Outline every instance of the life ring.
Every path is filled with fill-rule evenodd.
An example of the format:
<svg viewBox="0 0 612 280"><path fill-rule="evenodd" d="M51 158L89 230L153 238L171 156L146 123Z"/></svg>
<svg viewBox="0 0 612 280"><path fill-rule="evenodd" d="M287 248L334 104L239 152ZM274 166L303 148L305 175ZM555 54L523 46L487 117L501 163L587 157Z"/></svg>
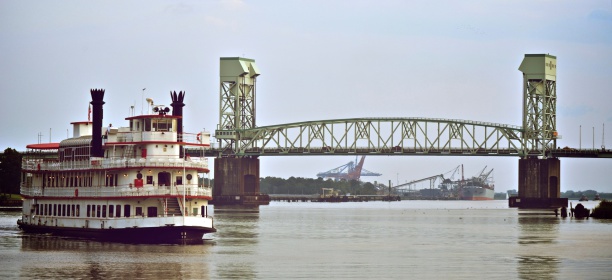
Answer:
<svg viewBox="0 0 612 280"><path fill-rule="evenodd" d="M197 140L197 141L201 143L201 134L203 133L199 132L201 133L198 133L196 138Z"/></svg>
<svg viewBox="0 0 612 280"><path fill-rule="evenodd" d="M78 188L77 190L76 188L74 193L75 197L78 197Z"/></svg>

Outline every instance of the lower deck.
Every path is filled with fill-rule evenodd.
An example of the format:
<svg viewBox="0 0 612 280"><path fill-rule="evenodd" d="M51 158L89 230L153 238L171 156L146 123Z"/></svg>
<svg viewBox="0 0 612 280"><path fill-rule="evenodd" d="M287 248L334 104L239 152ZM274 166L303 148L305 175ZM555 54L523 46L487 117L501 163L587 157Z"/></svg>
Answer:
<svg viewBox="0 0 612 280"><path fill-rule="evenodd" d="M193 239L202 240L204 234L215 231L212 218L208 214L208 200L204 198L164 197L137 197L120 199L68 198L63 199L51 198L25 198L23 202L23 209L22 216L18 223L20 228L27 232L44 233L109 240L121 240L131 242L136 242L146 240L153 242L158 239L162 242L174 243L178 240Z"/></svg>

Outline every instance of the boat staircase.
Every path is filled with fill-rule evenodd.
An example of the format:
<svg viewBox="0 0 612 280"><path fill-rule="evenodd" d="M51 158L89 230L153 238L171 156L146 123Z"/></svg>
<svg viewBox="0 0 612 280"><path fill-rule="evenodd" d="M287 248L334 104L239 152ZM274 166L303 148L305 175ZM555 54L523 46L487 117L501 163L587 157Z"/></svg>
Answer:
<svg viewBox="0 0 612 280"><path fill-rule="evenodd" d="M169 216L181 216L182 214L181 208L178 199L180 198L169 198L165 200L166 204L166 215Z"/></svg>
<svg viewBox="0 0 612 280"><path fill-rule="evenodd" d="M123 156L124 159L129 159L134 158L135 152L135 146L137 145L132 144L124 147Z"/></svg>

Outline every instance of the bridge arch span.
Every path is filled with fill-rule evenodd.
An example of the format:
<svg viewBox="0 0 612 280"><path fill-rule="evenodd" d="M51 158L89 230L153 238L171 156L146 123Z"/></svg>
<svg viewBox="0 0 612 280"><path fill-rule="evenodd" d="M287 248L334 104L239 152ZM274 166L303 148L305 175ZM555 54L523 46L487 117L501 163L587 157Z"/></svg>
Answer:
<svg viewBox="0 0 612 280"><path fill-rule="evenodd" d="M521 138L523 131L521 127L512 125L454 119L424 118L349 118L299 122L234 130L236 134L236 156L312 155L345 155L349 154L386 155L459 155L463 156L478 155L512 155L521 156L529 153L529 149L525 150Z"/></svg>

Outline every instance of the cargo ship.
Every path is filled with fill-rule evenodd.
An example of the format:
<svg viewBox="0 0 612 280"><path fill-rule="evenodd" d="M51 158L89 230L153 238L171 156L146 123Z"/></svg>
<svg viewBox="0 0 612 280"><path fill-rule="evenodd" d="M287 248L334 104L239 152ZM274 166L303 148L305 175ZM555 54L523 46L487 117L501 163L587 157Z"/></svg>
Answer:
<svg viewBox="0 0 612 280"><path fill-rule="evenodd" d="M493 200L494 198L494 190L492 189L487 188L479 186L464 186L461 191L460 196L460 200Z"/></svg>
<svg viewBox="0 0 612 280"><path fill-rule="evenodd" d="M493 169L492 169L485 173L486 167L478 175L466 180L460 181L459 194L459 200L493 200L495 194L494 189L494 185L492 175Z"/></svg>
<svg viewBox="0 0 612 280"><path fill-rule="evenodd" d="M73 122L73 136L58 143L41 143L28 145L22 161L21 194L23 200L22 215L16 224L25 232L38 233L130 243L202 243L204 235L215 231L212 218L208 213L208 201L212 199L212 188L204 184L205 178L209 172L208 163L202 152L210 147L210 133L203 131L192 133L183 132L182 112L184 93L171 92L172 108L154 104L152 99L147 98L148 113L126 117L129 126L117 127L110 125L103 127L104 89L92 89L87 121ZM201 156L185 153L186 146L191 150L202 150ZM89 121L93 109L93 121Z"/></svg>

